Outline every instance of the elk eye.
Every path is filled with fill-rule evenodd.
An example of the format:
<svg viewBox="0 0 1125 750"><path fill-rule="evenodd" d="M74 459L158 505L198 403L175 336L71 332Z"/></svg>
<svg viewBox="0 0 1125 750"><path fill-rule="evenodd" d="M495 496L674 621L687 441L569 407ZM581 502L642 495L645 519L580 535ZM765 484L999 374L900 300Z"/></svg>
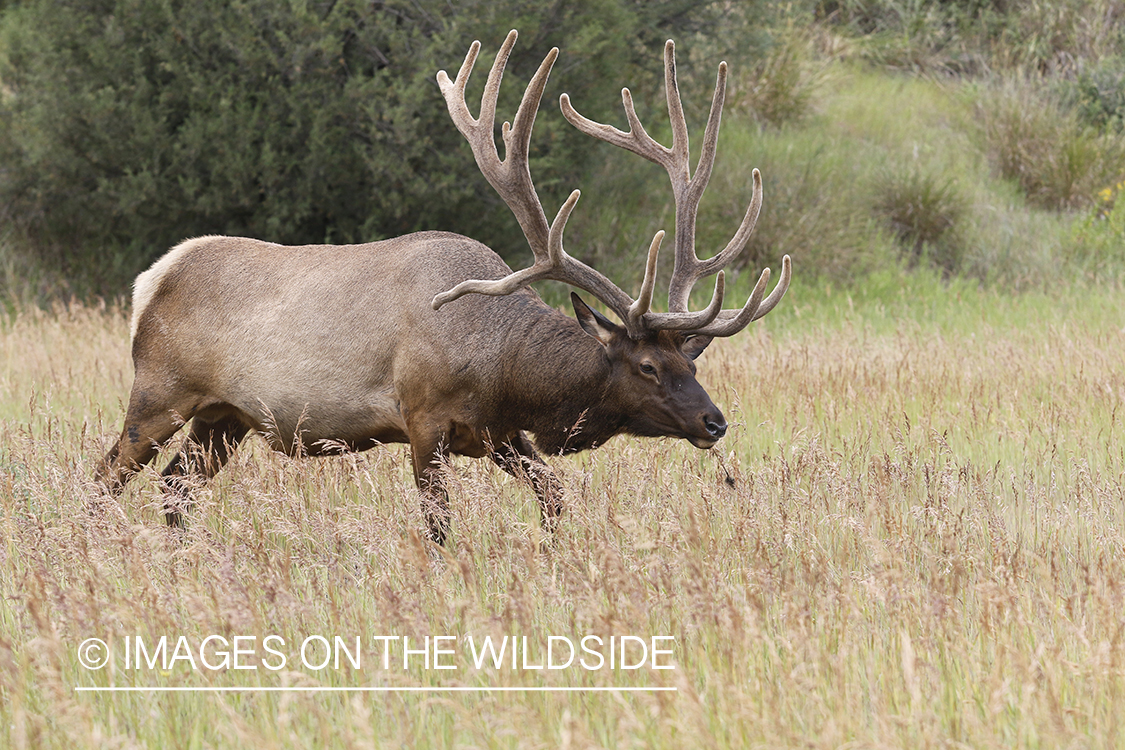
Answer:
<svg viewBox="0 0 1125 750"><path fill-rule="evenodd" d="M656 369L651 363L645 362L640 365L640 370L643 374L650 375L656 375Z"/></svg>

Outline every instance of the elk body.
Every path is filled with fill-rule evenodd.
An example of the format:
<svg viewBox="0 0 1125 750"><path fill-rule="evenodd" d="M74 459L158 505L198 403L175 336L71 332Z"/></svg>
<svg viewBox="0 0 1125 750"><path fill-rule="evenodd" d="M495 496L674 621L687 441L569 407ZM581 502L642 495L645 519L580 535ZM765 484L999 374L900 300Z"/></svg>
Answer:
<svg viewBox="0 0 1125 750"><path fill-rule="evenodd" d="M723 268L744 247L761 205L760 176L753 170L754 195L741 227L725 250L702 262L694 251L694 216L713 163L725 83L725 64L721 65L697 175L689 178L687 133L675 80L674 47L665 45L666 85L674 136L671 150L650 139L637 120L627 88L623 93L630 133L586 120L562 96L563 115L585 133L636 152L668 169L676 199L676 252L667 313L650 311L661 231L650 244L644 282L636 300L562 249L563 227L579 196L575 190L549 225L526 166L532 124L557 50L552 50L529 85L512 126L504 123L505 159L499 159L493 132L499 81L517 34L510 32L489 75L478 121L467 110L463 92L480 47L474 42L455 81L437 74L453 120L468 140L483 174L513 210L536 257L533 266L515 273L485 245L454 233L424 232L369 244L286 246L245 238L202 237L178 245L136 279L131 338L135 377L121 436L98 467L98 478L115 493L190 419L190 437L165 469L168 522L179 526L191 477L212 477L251 430L262 434L277 451L309 455L408 441L430 535L443 543L448 527L447 500L440 480L447 455L488 456L510 473L529 478L541 504L544 526L551 528L561 509L561 486L534 448L555 455L593 448L619 434L684 438L701 449L711 447L727 431L724 417L695 378L694 360L715 337L732 335L776 306L788 286L790 263L784 258L782 280L766 299L767 268L743 309L722 311ZM527 284L540 279L562 280L597 297L623 321L619 326L573 295L574 319L544 304ZM697 278L718 273L711 305L690 313L687 296Z"/></svg>

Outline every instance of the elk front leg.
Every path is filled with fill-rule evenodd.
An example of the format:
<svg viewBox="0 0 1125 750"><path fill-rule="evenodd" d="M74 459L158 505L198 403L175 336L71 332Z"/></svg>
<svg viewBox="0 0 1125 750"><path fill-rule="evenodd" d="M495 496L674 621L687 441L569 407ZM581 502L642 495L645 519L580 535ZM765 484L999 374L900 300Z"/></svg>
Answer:
<svg viewBox="0 0 1125 750"><path fill-rule="evenodd" d="M413 470L417 486L422 496L422 511L428 527L428 537L437 544L444 546L449 530L450 517L448 495L444 484L443 475L444 465L449 455L448 442L448 434L443 429L412 429L409 434L411 447Z"/></svg>
<svg viewBox="0 0 1125 750"><path fill-rule="evenodd" d="M190 481L184 481L194 476L209 480L228 462L234 450L248 433L250 428L233 416L213 421L203 421L197 417L193 422L189 438L161 473L166 490L165 501L165 518L168 525L177 528L183 528L183 512L190 503Z"/></svg>
<svg viewBox="0 0 1125 750"><path fill-rule="evenodd" d="M558 520L563 508L562 499L562 487L551 468L544 462L524 434L521 432L495 448L490 457L506 472L518 478L526 477L530 482L539 501L541 512L541 522L544 530L553 533L557 528Z"/></svg>

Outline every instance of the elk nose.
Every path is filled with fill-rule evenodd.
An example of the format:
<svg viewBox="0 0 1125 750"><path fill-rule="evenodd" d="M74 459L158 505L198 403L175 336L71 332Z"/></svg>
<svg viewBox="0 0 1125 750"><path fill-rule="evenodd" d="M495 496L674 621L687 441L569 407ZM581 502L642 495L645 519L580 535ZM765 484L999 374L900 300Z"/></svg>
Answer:
<svg viewBox="0 0 1125 750"><path fill-rule="evenodd" d="M727 430L727 424L724 418L721 414L718 413L704 416L704 426L708 433L716 440L723 437Z"/></svg>

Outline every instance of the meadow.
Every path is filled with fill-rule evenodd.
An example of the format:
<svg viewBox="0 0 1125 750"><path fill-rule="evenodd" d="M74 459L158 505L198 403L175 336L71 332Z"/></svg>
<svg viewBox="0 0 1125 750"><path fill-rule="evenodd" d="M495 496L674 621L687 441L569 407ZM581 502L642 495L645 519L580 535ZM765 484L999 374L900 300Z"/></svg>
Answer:
<svg viewBox="0 0 1125 750"><path fill-rule="evenodd" d="M117 3L117 11L23 0L0 12L0 236L0 748L683 748L1115 748L1125 743L1125 467L1125 330L1120 301L1125 279L1125 78L1120 1L715 3L735 16L680 15L691 3L529 5L504 2L361 4L372 17L391 12L417 54L384 71L385 24L311 14L314 5ZM659 88L631 56L667 11L682 51L685 105L697 149L720 48L735 50L715 178L699 212L700 255L722 248L749 201L749 167L761 168L766 197L757 232L728 280L742 298L757 269L793 255L794 285L778 310L700 358L700 379L732 426L709 452L680 441L618 438L596 452L550 460L566 489L566 512L555 535L543 534L532 489L483 461L456 459L449 468L453 534L443 550L427 543L406 445L307 461L273 453L251 438L214 482L196 487L187 531L166 529L158 474L179 439L117 499L106 496L91 474L119 431L132 378L127 307L91 301L115 295L170 243L192 234L227 233L307 241L290 222L332 215L313 240L373 239L423 227L466 231L518 263L522 245L506 212L490 202L433 86L434 71L460 63L459 34L498 35L518 22L527 43L556 27L564 53L547 100L566 90L584 107L607 104L618 127L617 90L631 85L653 135L669 141ZM671 193L660 169L610 146L581 144L593 163L575 172L554 105L541 112L535 145L552 144L533 167L541 189L585 193L568 229L567 246L629 289L636 289L645 241L671 221ZM359 39L347 90L335 64L338 40ZM412 14L426 6L446 24L442 33L410 31ZM291 100L271 82L279 76L299 83ZM502 658L481 657L484 638L506 649ZM545 287L544 298L562 306L566 291Z"/></svg>
<svg viewBox="0 0 1125 750"><path fill-rule="evenodd" d="M797 279L783 306L737 338L716 342L700 359L700 378L733 427L710 452L679 442L618 438L596 452L551 461L567 489L567 515L554 538L543 537L531 489L483 461L456 460L450 468L453 534L446 550L426 546L405 445L324 459L292 459L250 442L213 483L199 488L186 534L165 530L156 475L148 471L117 501L103 495L91 479L92 465L117 435L131 379L126 313L112 307L78 306L20 310L0 327L0 743L15 748L246 747L1120 747L1125 703L1125 448L1118 419L1125 420L1125 345L1117 289L1076 285L1019 294L982 291L975 283L888 271L849 291ZM671 650L637 669L541 668L550 637L578 645L586 635L637 637ZM182 657L168 665L126 664L126 646L141 637L150 653L162 634L196 655L201 642L257 645L238 668L210 669ZM297 659L297 644L314 635L362 640L363 662L312 668ZM527 636L527 663L474 666L465 641ZM445 634L452 653L412 657L404 670L396 641L386 670L380 636L408 637L410 648ZM395 688L391 691L155 692L146 688ZM111 664L95 671L82 666L80 645L95 636L112 648ZM283 640L286 665L260 645L269 633ZM85 692L79 687L141 687L137 692ZM534 693L463 688L552 688Z"/></svg>

